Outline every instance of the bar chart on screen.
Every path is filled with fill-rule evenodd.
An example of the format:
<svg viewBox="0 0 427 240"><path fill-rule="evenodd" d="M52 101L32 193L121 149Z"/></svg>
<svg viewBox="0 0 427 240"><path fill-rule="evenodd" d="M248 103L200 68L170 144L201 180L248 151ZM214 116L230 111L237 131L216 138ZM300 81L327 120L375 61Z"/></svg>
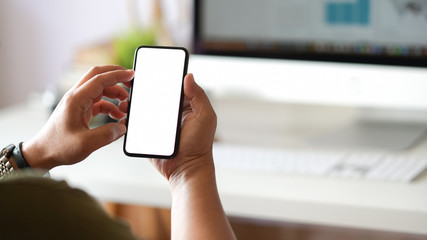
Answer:
<svg viewBox="0 0 427 240"><path fill-rule="evenodd" d="M325 20L327 24L332 25L345 25L364 26L368 26L371 21L371 0L340 1L336 0L334 1L327 1L324 6L325 16Z"/></svg>

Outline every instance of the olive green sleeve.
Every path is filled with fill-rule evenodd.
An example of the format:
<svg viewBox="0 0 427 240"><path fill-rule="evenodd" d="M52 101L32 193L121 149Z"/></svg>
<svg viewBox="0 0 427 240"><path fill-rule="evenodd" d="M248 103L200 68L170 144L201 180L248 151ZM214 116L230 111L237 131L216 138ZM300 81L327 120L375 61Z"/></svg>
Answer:
<svg viewBox="0 0 427 240"><path fill-rule="evenodd" d="M105 212L97 201L83 191L69 187L67 183L63 181L55 181L47 178L28 176L24 177L14 177L0 182L0 238L5 239L122 239L138 239L124 222L112 218Z"/></svg>

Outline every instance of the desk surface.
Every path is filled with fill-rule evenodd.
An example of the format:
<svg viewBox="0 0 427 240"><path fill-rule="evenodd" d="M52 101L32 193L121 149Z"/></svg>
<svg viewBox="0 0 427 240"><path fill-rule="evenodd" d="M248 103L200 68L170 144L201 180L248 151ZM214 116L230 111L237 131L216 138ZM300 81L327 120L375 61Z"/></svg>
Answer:
<svg viewBox="0 0 427 240"><path fill-rule="evenodd" d="M220 195L227 214L236 216L303 223L317 224L422 234L427 234L427 172L410 183L347 179L278 174L217 169L217 178ZM265 145L279 147L303 147L307 138L333 126L339 125L354 117L354 111L350 109L302 106L232 100L216 101L214 103L219 118L217 135L218 140L224 143ZM167 182L151 165L147 160L127 157L122 153L122 139L93 153L87 160L75 165L58 167L51 171L51 177L58 179L66 179L71 185L84 189L99 199L124 203L139 204L161 207L170 207L171 199ZM27 140L37 132L47 119L48 111L38 106L22 105L0 110L0 125L3 126L0 144L5 145ZM416 153L427 153L427 141L424 141L409 151ZM244 126L241 119L246 119Z"/></svg>

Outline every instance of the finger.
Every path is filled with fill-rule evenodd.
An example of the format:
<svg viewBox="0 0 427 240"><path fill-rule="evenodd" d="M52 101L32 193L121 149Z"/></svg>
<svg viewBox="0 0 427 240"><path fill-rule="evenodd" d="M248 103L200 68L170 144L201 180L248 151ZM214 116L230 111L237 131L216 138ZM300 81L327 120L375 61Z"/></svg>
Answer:
<svg viewBox="0 0 427 240"><path fill-rule="evenodd" d="M189 73L191 74L187 74L184 79L184 95L190 100L198 95L203 95L203 89L195 83L194 77L193 74Z"/></svg>
<svg viewBox="0 0 427 240"><path fill-rule="evenodd" d="M194 81L194 76L191 74L189 74L185 77L184 82L184 94L185 96L189 101L192 109L195 114L198 114L203 111L204 112L210 112L214 113L214 111L207 96L202 88Z"/></svg>
<svg viewBox="0 0 427 240"><path fill-rule="evenodd" d="M84 109L88 109L94 101L99 99L105 88L114 86L116 84L130 81L134 75L134 70L117 70L110 72L99 74L94 77L85 83L77 89L76 96L80 101L81 107Z"/></svg>
<svg viewBox="0 0 427 240"><path fill-rule="evenodd" d="M121 118L119 122L126 125L127 122L127 118L122 118L122 120Z"/></svg>
<svg viewBox="0 0 427 240"><path fill-rule="evenodd" d="M119 85L117 85L110 87L106 87L101 95L100 94L97 98L93 99L94 104L95 103L99 101L104 97L106 97L112 99L117 99L121 101L128 99L129 95L128 91L123 87Z"/></svg>
<svg viewBox="0 0 427 240"><path fill-rule="evenodd" d="M123 67L118 65L107 65L103 66L97 66L93 67L76 83L73 87L73 88L77 88L83 84L87 81L99 74L111 71L120 70L125 70L127 69Z"/></svg>
<svg viewBox="0 0 427 240"><path fill-rule="evenodd" d="M116 140L125 134L126 130L126 128L124 124L120 123L109 123L93 129L87 132L88 136L87 135L84 141L88 141L84 144L89 147L89 151L92 152L106 145L107 145Z"/></svg>
<svg viewBox="0 0 427 240"><path fill-rule="evenodd" d="M129 102L128 100L124 100L126 101L121 101L118 105L119 110L124 113L127 113L128 112Z"/></svg>
<svg viewBox="0 0 427 240"><path fill-rule="evenodd" d="M131 82L127 82L123 83L123 85L129 89L131 86Z"/></svg>
<svg viewBox="0 0 427 240"><path fill-rule="evenodd" d="M119 109L117 106L110 102L109 101L101 100L101 101L94 104L93 106L93 110L92 112L93 116L97 116L99 114L107 114L112 118L117 120L120 119L124 118L126 114L119 110Z"/></svg>
<svg viewBox="0 0 427 240"><path fill-rule="evenodd" d="M129 95L128 91L123 87L119 85L115 85L115 86L105 88L103 92L103 96L104 96L111 99L117 99L121 101L128 99Z"/></svg>

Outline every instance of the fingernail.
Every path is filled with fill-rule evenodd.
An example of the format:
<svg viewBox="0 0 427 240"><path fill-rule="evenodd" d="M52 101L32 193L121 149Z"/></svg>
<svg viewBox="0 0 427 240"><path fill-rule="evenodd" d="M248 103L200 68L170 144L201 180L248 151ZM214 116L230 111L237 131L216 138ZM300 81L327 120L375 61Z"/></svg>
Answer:
<svg viewBox="0 0 427 240"><path fill-rule="evenodd" d="M114 132L115 138L116 139L120 137L126 133L126 126L123 124L119 124L115 125L116 127L114 128Z"/></svg>
<svg viewBox="0 0 427 240"><path fill-rule="evenodd" d="M190 80L190 81L195 82L194 75L191 73L187 74L187 75Z"/></svg>
<svg viewBox="0 0 427 240"><path fill-rule="evenodd" d="M126 78L132 79L134 76L134 70L128 69L130 70L126 70L124 71Z"/></svg>

